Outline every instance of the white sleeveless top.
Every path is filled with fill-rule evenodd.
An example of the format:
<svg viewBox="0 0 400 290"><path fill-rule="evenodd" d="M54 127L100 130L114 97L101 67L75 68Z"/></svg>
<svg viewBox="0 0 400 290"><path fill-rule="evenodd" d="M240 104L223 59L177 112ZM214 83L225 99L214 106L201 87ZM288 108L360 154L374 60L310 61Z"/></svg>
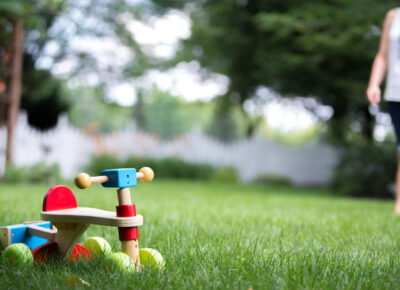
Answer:
<svg viewBox="0 0 400 290"><path fill-rule="evenodd" d="M396 14L395 18L393 20L389 33L388 61L388 68L386 82L386 87L384 97L385 101L391 101L400 102L400 8L398 8Z"/></svg>

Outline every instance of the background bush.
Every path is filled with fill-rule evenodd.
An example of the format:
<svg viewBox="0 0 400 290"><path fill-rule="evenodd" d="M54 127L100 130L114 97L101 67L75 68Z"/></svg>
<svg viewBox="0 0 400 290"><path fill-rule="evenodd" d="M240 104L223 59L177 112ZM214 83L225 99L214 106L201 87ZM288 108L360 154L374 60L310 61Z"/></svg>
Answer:
<svg viewBox="0 0 400 290"><path fill-rule="evenodd" d="M157 178L166 178L189 179L210 179L214 176L215 170L211 165L196 163L191 163L178 159L169 158L159 159L155 159L140 157L130 157L126 159L120 160L114 157L107 155L99 155L93 157L86 169L89 174L94 175L100 174L102 170L116 168L135 168L138 170L142 167L147 166L153 169Z"/></svg>
<svg viewBox="0 0 400 290"><path fill-rule="evenodd" d="M221 167L216 170L213 176L213 180L226 182L230 182L235 183L239 181L238 173L237 172L234 168L230 167Z"/></svg>
<svg viewBox="0 0 400 290"><path fill-rule="evenodd" d="M58 164L54 164L48 165L44 163L38 163L31 166L18 167L14 166L7 166L5 173L2 179L2 181L9 183L41 183L52 184L58 182L61 178L60 169Z"/></svg>
<svg viewBox="0 0 400 290"><path fill-rule="evenodd" d="M356 143L344 151L338 164L335 169L333 177L333 188L340 194L361 197L368 197L391 198L394 194L391 190L391 185L395 184L395 179L397 159L396 147L394 144L382 143Z"/></svg>
<svg viewBox="0 0 400 290"><path fill-rule="evenodd" d="M268 174L264 174L266 175L261 175L254 179L253 182L258 184L269 185L280 185L285 186L292 185L292 183L290 179L288 177L280 175Z"/></svg>

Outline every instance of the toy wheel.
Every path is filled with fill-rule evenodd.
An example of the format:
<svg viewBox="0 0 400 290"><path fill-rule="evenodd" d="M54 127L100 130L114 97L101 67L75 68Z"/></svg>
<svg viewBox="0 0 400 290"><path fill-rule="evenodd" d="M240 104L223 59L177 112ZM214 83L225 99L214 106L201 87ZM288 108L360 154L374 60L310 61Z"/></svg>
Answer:
<svg viewBox="0 0 400 290"><path fill-rule="evenodd" d="M10 263L16 265L28 265L33 264L34 259L30 249L29 248L26 244L22 243L16 243L11 245L7 246L3 253L3 257Z"/></svg>
<svg viewBox="0 0 400 290"><path fill-rule="evenodd" d="M55 259L57 256L57 243L53 241L50 241L44 244L43 244L38 247L34 248L32 251L33 256L36 263L43 263L47 264L50 260Z"/></svg>
<svg viewBox="0 0 400 290"><path fill-rule="evenodd" d="M78 244L77 243L74 247L69 259L69 261L75 261L83 259L90 260L91 258L90 251L85 246Z"/></svg>
<svg viewBox="0 0 400 290"><path fill-rule="evenodd" d="M110 245L104 238L98 237L90 237L84 241L83 246L85 246L90 252L94 257L98 257L107 256L111 254L112 250Z"/></svg>
<svg viewBox="0 0 400 290"><path fill-rule="evenodd" d="M39 263L43 263L48 264L51 260L60 258L57 249L57 242L50 241L32 250L33 257L35 262ZM69 258L69 261L76 261L82 259L90 260L91 258L90 251L85 247L79 244L76 244L73 249Z"/></svg>
<svg viewBox="0 0 400 290"><path fill-rule="evenodd" d="M164 269L165 265L165 262L163 257L160 252L154 249L150 248L144 248L139 250L140 260L141 264L145 267L149 267L147 266L153 267L160 270Z"/></svg>

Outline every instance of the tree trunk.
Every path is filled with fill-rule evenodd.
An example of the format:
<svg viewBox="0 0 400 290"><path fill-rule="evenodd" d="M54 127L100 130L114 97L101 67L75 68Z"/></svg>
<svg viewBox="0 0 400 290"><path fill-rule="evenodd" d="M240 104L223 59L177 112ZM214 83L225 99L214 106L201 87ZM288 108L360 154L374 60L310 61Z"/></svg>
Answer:
<svg viewBox="0 0 400 290"><path fill-rule="evenodd" d="M12 52L11 69L10 86L8 91L9 105L7 125L7 138L6 157L6 161L9 165L12 161L13 145L13 141L15 133L15 129L19 111L20 107L20 101L22 76L22 56L23 34L23 24L22 20L17 20L13 26L13 35Z"/></svg>

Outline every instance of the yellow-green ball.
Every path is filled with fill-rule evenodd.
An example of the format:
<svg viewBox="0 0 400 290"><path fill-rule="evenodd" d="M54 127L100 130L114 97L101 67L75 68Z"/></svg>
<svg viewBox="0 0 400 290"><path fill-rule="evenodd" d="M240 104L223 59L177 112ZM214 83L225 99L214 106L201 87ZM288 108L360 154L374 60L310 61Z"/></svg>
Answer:
<svg viewBox="0 0 400 290"><path fill-rule="evenodd" d="M150 248L144 248L139 250L140 260L141 264L146 267L147 266L153 267L157 269L162 270L165 268L165 262L163 257L160 252L154 249Z"/></svg>
<svg viewBox="0 0 400 290"><path fill-rule="evenodd" d="M100 257L110 255L112 252L111 246L109 244L104 238L100 237L90 237L84 241L83 246L85 246L90 252L94 257Z"/></svg>
<svg viewBox="0 0 400 290"><path fill-rule="evenodd" d="M130 257L126 254L122 252L118 252L110 255L106 257L105 262L111 271L119 271L125 273L132 273L136 272L136 270L135 265Z"/></svg>
<svg viewBox="0 0 400 290"><path fill-rule="evenodd" d="M34 261L34 259L31 251L27 245L23 243L17 243L10 245L4 250L3 255L8 262L15 265L32 265Z"/></svg>

